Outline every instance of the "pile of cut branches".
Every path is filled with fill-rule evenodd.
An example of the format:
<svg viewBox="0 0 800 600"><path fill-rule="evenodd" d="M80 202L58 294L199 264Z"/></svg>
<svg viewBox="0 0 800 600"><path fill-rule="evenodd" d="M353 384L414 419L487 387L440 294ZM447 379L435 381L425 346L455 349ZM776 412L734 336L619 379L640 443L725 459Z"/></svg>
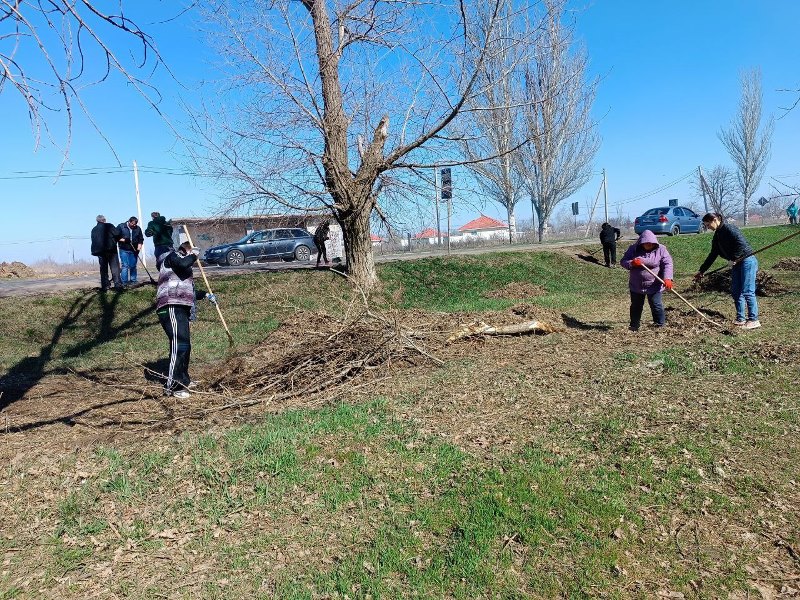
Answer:
<svg viewBox="0 0 800 600"><path fill-rule="evenodd" d="M369 382L387 377L394 363L413 363L421 359L439 364L444 363L424 349L425 332L409 331L394 318L372 310L362 292L363 306L358 306L354 300L343 312L341 319L313 312L298 311L292 319L286 321L261 344L220 366L210 380L207 391L236 399L236 405L246 405L266 401L284 401L298 397L307 402L319 396L329 400Z"/></svg>
<svg viewBox="0 0 800 600"><path fill-rule="evenodd" d="M731 270L726 270L711 274L703 278L700 282L700 289L703 291L711 291L729 293L731 285ZM781 284L771 275L764 271L758 271L756 279L756 294L760 296L772 296L787 292L787 288Z"/></svg>

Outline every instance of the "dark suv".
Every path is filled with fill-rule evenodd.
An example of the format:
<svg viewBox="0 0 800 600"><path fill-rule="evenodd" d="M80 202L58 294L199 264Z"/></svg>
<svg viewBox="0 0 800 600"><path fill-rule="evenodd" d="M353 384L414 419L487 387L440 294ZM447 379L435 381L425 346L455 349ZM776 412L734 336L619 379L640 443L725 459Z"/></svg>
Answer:
<svg viewBox="0 0 800 600"><path fill-rule="evenodd" d="M240 266L246 262L273 259L296 260L305 262L309 260L312 252L317 250L313 241L313 237L307 230L300 228L284 228L257 231L249 234L237 242L215 246L206 250L203 259L205 263L221 265Z"/></svg>

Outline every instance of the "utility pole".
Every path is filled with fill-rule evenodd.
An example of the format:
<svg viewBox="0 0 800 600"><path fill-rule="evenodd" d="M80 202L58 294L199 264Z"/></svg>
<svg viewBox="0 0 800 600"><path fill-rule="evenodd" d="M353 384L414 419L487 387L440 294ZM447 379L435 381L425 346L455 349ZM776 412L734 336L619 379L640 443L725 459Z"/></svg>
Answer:
<svg viewBox="0 0 800 600"><path fill-rule="evenodd" d="M706 193L706 185L704 177L700 166L698 166L698 171L700 182L701 189L703 197L705 213L709 213L708 207L708 203Z"/></svg>
<svg viewBox="0 0 800 600"><path fill-rule="evenodd" d="M441 230L440 209L439 205L440 201L439 196L438 173L438 166L434 164L433 168L434 172L434 200L436 215L437 242L437 246L441 248Z"/></svg>
<svg viewBox="0 0 800 600"><path fill-rule="evenodd" d="M448 197L447 202L447 254L449 255L451 250L451 246L450 235L451 227L452 199Z"/></svg>
<svg viewBox="0 0 800 600"><path fill-rule="evenodd" d="M133 162L134 177L137 211L140 227L143 225L142 216L140 201L139 181L138 172L138 165L135 159ZM146 268L146 253L142 253L141 256L142 263Z"/></svg>
<svg viewBox="0 0 800 600"><path fill-rule="evenodd" d="M609 222L608 208L607 193L606 172L604 168L602 171L603 179L603 183L604 205L604 210L605 222Z"/></svg>

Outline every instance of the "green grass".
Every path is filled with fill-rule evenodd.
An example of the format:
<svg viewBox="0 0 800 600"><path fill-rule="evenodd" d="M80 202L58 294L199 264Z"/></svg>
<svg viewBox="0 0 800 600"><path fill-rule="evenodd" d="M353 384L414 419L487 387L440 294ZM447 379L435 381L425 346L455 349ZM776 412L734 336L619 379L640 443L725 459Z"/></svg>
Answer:
<svg viewBox="0 0 800 600"><path fill-rule="evenodd" d="M245 422L130 441L108 441L59 458L45 471L37 469L35 455L7 467L8 490L0 493L9 521L0 532L0 550L14 548L8 576L0 578L0 597L30 597L34 588L20 588L22 578L34 579L54 597L82 597L71 582L96 578L103 565L114 564L113 593L130 598L158 597L168 582L181 582L184 597L233 598L445 598L654 597L662 588L713 599L747 587L747 565L756 565L759 551L733 534L744 531L769 546L769 526L793 516L799 422L793 373L797 341L797 293L764 302L765 327L751 336L632 337L617 328L475 344L452 354L443 367L393 370L395 389L383 388L385 396L317 409L289 409ZM152 289L123 294L112 307L91 293L0 301L0 367L18 377L62 373L69 368L126 371L126 357L142 363L165 356L164 336L152 310ZM433 259L380 266L385 291L372 301L441 312L503 309L517 300L491 300L483 294L513 282L532 282L548 294L520 300L581 316L588 310L626 312L626 273L574 260L567 252L533 252ZM349 294L339 279L316 272L222 279L215 286L239 345L261 342L295 307L334 303ZM227 342L209 307L201 307L201 321L193 326L193 359L200 364L226 356ZM664 238L685 281L706 256L710 235ZM745 230L755 248L786 235L788 227ZM797 252L794 245L769 250L761 266ZM800 283L791 272L781 280ZM788 529L788 542L800 542Z"/></svg>

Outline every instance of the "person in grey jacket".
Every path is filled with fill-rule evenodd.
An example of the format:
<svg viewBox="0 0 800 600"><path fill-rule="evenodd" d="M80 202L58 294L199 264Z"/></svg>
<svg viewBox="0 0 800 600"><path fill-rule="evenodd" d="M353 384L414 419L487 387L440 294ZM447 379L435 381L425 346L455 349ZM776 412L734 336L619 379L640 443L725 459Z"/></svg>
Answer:
<svg viewBox="0 0 800 600"><path fill-rule="evenodd" d="M192 385L188 370L191 350L190 333L190 314L196 299L206 299L216 304L216 297L204 291L195 291L192 267L198 259L199 249L193 248L185 241L178 249L161 255L157 259L159 275L156 299L156 311L160 322L169 340L170 351L168 372L164 387L165 395L181 398L190 397L188 390Z"/></svg>

